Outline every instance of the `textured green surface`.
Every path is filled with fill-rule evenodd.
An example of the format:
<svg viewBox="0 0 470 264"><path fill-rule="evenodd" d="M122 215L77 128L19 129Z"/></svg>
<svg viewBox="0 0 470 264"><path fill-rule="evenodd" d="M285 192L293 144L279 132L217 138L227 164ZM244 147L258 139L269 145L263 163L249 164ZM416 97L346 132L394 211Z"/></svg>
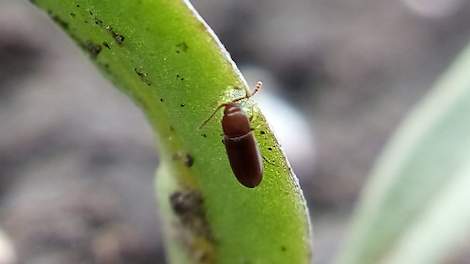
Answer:
<svg viewBox="0 0 470 264"><path fill-rule="evenodd" d="M159 143L162 162L157 183L157 190L166 224L169 256L173 263L309 263L311 257L310 226L302 193L280 147L257 108L253 108L255 134L266 162L263 182L256 189L249 189L240 185L232 174L221 139L220 113L202 129L197 129L202 121L208 117L218 104L243 93L239 88L246 88L246 84L231 60L205 25L188 6L187 2L172 0L38 0L33 2L44 10L80 45L115 84L141 107L155 130ZM185 200L170 204L170 197L176 193L184 196Z"/></svg>
<svg viewBox="0 0 470 264"><path fill-rule="evenodd" d="M347 264L390 263L396 264L409 263L417 264L424 263L439 263L455 249L465 234L469 234L470 228L470 99L470 46L456 61L431 92L402 125L384 153L372 175L372 179L365 192L354 222L350 239L346 245L346 250L338 262Z"/></svg>

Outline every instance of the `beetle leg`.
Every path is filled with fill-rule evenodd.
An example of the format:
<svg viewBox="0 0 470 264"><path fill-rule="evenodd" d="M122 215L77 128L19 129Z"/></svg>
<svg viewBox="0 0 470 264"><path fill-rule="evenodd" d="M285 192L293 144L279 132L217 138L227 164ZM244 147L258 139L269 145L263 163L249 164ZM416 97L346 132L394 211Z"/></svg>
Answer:
<svg viewBox="0 0 470 264"><path fill-rule="evenodd" d="M251 106L250 116L249 118L250 122L254 122L252 121L256 120L256 115L254 109L254 105Z"/></svg>

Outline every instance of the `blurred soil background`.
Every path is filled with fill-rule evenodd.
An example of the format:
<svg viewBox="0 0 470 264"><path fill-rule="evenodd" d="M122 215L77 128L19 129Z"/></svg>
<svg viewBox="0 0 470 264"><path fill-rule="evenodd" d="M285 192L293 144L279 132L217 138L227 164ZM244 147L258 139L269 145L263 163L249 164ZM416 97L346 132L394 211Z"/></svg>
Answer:
<svg viewBox="0 0 470 264"><path fill-rule="evenodd" d="M375 0L300 0L220 1L198 0L192 2L219 37L249 80L267 80L264 93L273 95L276 101L267 101L266 113L282 104L295 112L282 121L279 133L285 135L282 141L298 175L310 208L315 232L315 263L330 263L345 237L349 217L375 159L399 123L470 39L470 2L462 0L403 0L399 1ZM138 109L97 72L83 52L44 14L25 1L13 0L0 0L0 226L12 242L14 263L137 263L165 263L158 216L153 190L153 177L158 161L151 129ZM292 130L289 120L297 120L301 129ZM0 255L9 249L0 242Z"/></svg>

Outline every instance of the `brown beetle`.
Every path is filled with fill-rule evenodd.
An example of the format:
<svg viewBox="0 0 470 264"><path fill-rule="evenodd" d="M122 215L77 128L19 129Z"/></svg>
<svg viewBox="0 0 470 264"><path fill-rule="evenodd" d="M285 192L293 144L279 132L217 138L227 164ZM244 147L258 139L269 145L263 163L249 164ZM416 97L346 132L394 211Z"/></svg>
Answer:
<svg viewBox="0 0 470 264"><path fill-rule="evenodd" d="M216 113L220 108L224 107L224 115L221 123L224 134L223 140L231 167L234 174L240 183L249 188L253 188L259 185L262 179L263 167L261 156L257 146L256 140L250 126L250 120L240 106L239 101L249 98L258 92L262 86L262 82L258 81L253 92L246 90L246 95L223 104L219 105L209 118L199 127L202 128Z"/></svg>

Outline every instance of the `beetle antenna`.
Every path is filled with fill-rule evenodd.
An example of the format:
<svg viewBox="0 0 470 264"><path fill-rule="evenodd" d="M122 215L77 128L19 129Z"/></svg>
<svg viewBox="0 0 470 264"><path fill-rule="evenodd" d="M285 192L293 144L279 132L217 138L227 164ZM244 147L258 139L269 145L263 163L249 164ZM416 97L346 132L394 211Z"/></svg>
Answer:
<svg viewBox="0 0 470 264"><path fill-rule="evenodd" d="M254 96L257 92L261 90L263 85L262 81L257 81L255 86L255 90L253 92L249 97Z"/></svg>
<svg viewBox="0 0 470 264"><path fill-rule="evenodd" d="M235 99L231 102L237 102L242 100L247 99L253 96L259 91L261 90L263 83L261 81L257 81L253 92L249 91L251 90L246 89L246 93L245 96Z"/></svg>
<svg viewBox="0 0 470 264"><path fill-rule="evenodd" d="M226 105L226 103L222 103L224 104L220 104L213 112L209 117L209 118L204 121L199 127L199 129L201 129L214 117L218 110Z"/></svg>

